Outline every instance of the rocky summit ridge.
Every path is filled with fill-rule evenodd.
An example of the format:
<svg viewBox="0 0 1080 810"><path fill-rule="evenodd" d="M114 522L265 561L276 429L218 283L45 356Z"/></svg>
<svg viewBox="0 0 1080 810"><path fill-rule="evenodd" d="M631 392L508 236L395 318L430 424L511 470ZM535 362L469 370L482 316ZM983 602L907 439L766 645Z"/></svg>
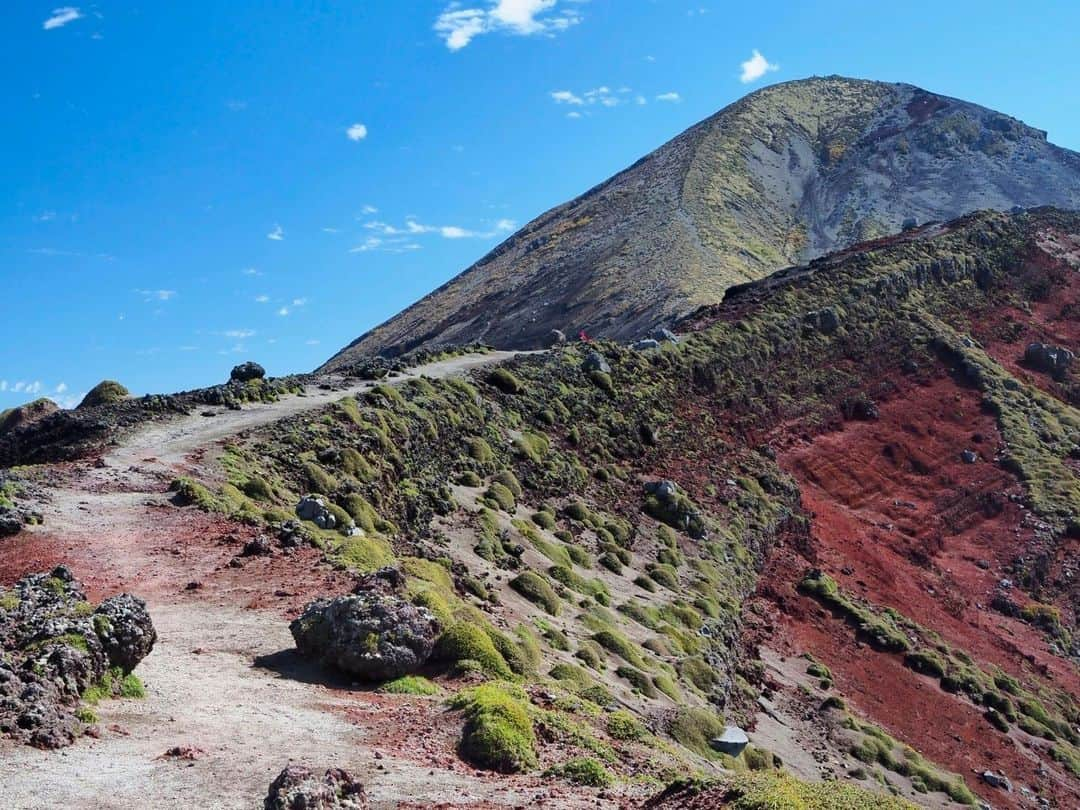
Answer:
<svg viewBox="0 0 1080 810"><path fill-rule="evenodd" d="M416 349L482 341L500 348L534 348L547 345L552 329L628 340L722 298L725 289L843 247L900 231L906 222L947 220L975 210L1052 205L1067 209L1080 208L1080 154L1050 144L1045 133L999 112L912 86L831 76L777 84L752 93L691 128L620 173L578 197L539 216L468 269L387 322L367 332L328 361L321 370L341 369L368 355L399 355Z"/></svg>

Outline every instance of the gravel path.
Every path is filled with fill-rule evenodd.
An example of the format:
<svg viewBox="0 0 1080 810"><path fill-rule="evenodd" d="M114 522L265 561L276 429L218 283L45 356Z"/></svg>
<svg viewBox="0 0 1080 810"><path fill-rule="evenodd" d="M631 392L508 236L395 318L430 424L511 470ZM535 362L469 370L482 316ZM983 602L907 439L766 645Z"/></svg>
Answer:
<svg viewBox="0 0 1080 810"><path fill-rule="evenodd" d="M394 742L438 727L443 711L437 699L390 698L325 682L321 673L307 671L291 656L292 642L283 613L296 604L251 609L285 590L303 559L254 560L238 571L227 564L237 549L211 538L214 518L168 505L167 480L206 461L192 460L228 436L371 388L371 382L327 391L318 389L271 404L148 425L111 450L100 465L70 464L44 509L45 524L7 542L4 553L28 560L64 560L96 596L126 589L146 597L161 640L137 670L149 690L146 699L106 701L98 708L100 736L84 738L68 749L50 752L0 743L0 790L5 808L259 808L269 782L291 760L318 768L343 767L362 778L375 807L395 807L404 800L415 805L591 807L605 806L595 795L551 794L536 778L480 778L453 755L453 734L429 733L424 746L411 750ZM389 381L397 385L420 374L443 378L508 358L509 353L494 353L435 362ZM174 745L194 751L191 759L164 756ZM311 559L316 578L332 577ZM206 585L190 592L183 586L194 579ZM258 665L260 655L279 666ZM394 728L408 721L414 728Z"/></svg>

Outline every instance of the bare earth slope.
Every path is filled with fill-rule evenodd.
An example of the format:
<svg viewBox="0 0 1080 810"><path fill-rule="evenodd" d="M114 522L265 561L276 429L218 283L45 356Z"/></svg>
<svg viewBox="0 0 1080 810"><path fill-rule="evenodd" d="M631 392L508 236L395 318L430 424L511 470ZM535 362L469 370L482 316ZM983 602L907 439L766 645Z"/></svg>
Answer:
<svg viewBox="0 0 1080 810"><path fill-rule="evenodd" d="M856 242L899 231L905 219L944 220L978 209L1053 205L1068 209L1080 208L1080 155L1047 143L1046 134L998 112L906 85L829 77L783 83L757 91L693 127L621 173L579 197L540 216L456 278L342 350L322 368L340 368L365 355L395 355L418 347L482 341L503 349L544 346L552 329L630 340L701 305L718 302L726 288Z"/></svg>

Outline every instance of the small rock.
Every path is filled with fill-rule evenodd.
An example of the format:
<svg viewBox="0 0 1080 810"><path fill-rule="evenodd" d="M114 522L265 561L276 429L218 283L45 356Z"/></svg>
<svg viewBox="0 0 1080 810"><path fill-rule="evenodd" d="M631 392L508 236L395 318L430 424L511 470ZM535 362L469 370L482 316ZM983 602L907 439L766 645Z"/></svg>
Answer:
<svg viewBox="0 0 1080 810"><path fill-rule="evenodd" d="M245 544L241 553L242 556L266 556L272 554L272 549L268 538L260 534Z"/></svg>
<svg viewBox="0 0 1080 810"><path fill-rule="evenodd" d="M658 349L660 347L660 343L654 339L644 339L636 342L631 345L631 348L636 351L645 351Z"/></svg>
<svg viewBox="0 0 1080 810"><path fill-rule="evenodd" d="M979 458L978 454L974 451L969 449L964 449L960 455L962 461L966 464L973 464L977 462Z"/></svg>
<svg viewBox="0 0 1080 810"><path fill-rule="evenodd" d="M981 779L990 786L1010 792L1013 790L1010 780L1002 774L997 773L993 771L987 770L981 773Z"/></svg>
<svg viewBox="0 0 1080 810"><path fill-rule="evenodd" d="M598 371L604 373L611 373L611 368L605 357L596 351L590 351L583 361L582 366L583 370L587 372Z"/></svg>
<svg viewBox="0 0 1080 810"><path fill-rule="evenodd" d="M667 328L660 327L654 330L652 334L653 339L659 342L663 342L678 343L680 338Z"/></svg>
<svg viewBox="0 0 1080 810"><path fill-rule="evenodd" d="M749 739L745 731L738 727L729 725L725 727L723 734L710 740L710 746L715 750L733 757L739 756L749 743Z"/></svg>
<svg viewBox="0 0 1080 810"><path fill-rule="evenodd" d="M341 769L328 769L320 780L310 769L297 765L290 765L283 770L271 784L263 806L265 810L366 810L369 806L363 785Z"/></svg>

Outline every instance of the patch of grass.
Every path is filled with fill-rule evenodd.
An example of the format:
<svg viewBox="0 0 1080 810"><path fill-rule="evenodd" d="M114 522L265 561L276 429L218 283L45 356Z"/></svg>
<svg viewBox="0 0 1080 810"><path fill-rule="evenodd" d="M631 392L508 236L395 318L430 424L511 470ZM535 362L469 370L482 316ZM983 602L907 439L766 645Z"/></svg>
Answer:
<svg viewBox="0 0 1080 810"><path fill-rule="evenodd" d="M392 564L395 559L393 550L388 541L380 537L368 535L357 535L341 539L337 544L331 555L335 561L346 568L361 573L369 572Z"/></svg>
<svg viewBox="0 0 1080 810"><path fill-rule="evenodd" d="M597 644L615 654L634 667L640 670L647 670L651 668L639 651L638 646L629 641L625 636L612 629L606 629L595 633L592 638Z"/></svg>
<svg viewBox="0 0 1080 810"><path fill-rule="evenodd" d="M107 404L113 404L129 397L130 393L127 388L118 382L111 380L104 380L93 387L85 396L77 407L78 409L94 407Z"/></svg>
<svg viewBox="0 0 1080 810"><path fill-rule="evenodd" d="M817 599L856 628L857 632L863 637L876 649L889 652L908 652L912 646L911 641L886 611L880 615L851 599L841 592L835 580L820 571L813 571L800 582L798 587L799 591Z"/></svg>
<svg viewBox="0 0 1080 810"><path fill-rule="evenodd" d="M205 486L188 477L181 477L172 481L169 489L176 494L177 500L184 505L195 506L203 511L221 511L222 504Z"/></svg>
<svg viewBox="0 0 1080 810"><path fill-rule="evenodd" d="M470 458L480 464L485 465L493 463L495 459L494 452L486 440L480 437L469 437L465 439L466 452Z"/></svg>
<svg viewBox="0 0 1080 810"><path fill-rule="evenodd" d="M552 578L575 592L598 599L602 596L611 599L605 583L598 579L586 579L575 572L567 566L557 565L549 568L548 573Z"/></svg>
<svg viewBox="0 0 1080 810"><path fill-rule="evenodd" d="M17 592L12 590L0 594L0 610L9 611L13 611L17 609L21 602L20 598Z"/></svg>
<svg viewBox="0 0 1080 810"><path fill-rule="evenodd" d="M526 431L514 439L513 444L516 451L522 456L537 464L542 463L550 448L550 440L543 434L530 431Z"/></svg>
<svg viewBox="0 0 1080 810"><path fill-rule="evenodd" d="M98 716L94 709L88 706L81 706L76 709L74 714L77 720L86 725L95 725L99 720Z"/></svg>
<svg viewBox="0 0 1080 810"><path fill-rule="evenodd" d="M654 685L647 674L632 666L626 665L620 665L616 670L616 674L630 683L633 689L650 698L656 698L659 694Z"/></svg>
<svg viewBox="0 0 1080 810"><path fill-rule="evenodd" d="M139 677L133 673L129 673L120 680L119 687L119 695L124 698L131 699L141 699L146 697L146 690L144 685Z"/></svg>
<svg viewBox="0 0 1080 810"><path fill-rule="evenodd" d="M499 367L493 370L487 377L487 382L506 394L512 395L521 393L524 389L524 386L520 379L507 369Z"/></svg>
<svg viewBox="0 0 1080 810"><path fill-rule="evenodd" d="M625 710L617 710L608 715L606 728L609 735L614 739L621 741L636 741L642 739L647 733L643 724L631 713Z"/></svg>
<svg viewBox="0 0 1080 810"><path fill-rule="evenodd" d="M414 675L405 675L393 680L386 682L379 687L379 691L383 693L418 696L432 696L440 693L440 688L430 680L422 676Z"/></svg>
<svg viewBox="0 0 1080 810"><path fill-rule="evenodd" d="M484 496L494 502L501 510L510 514L514 513L516 506L516 498L510 489L495 480L489 487Z"/></svg>
<svg viewBox="0 0 1080 810"><path fill-rule="evenodd" d="M556 519L554 514L546 510L541 510L532 515L531 520L539 527L546 530L551 531L556 528Z"/></svg>
<svg viewBox="0 0 1080 810"><path fill-rule="evenodd" d="M729 810L916 810L915 805L897 797L871 792L860 787L837 781L810 783L801 781L787 774L767 771L754 771L736 776L725 782L725 807Z"/></svg>
<svg viewBox="0 0 1080 810"><path fill-rule="evenodd" d="M695 707L680 707L668 720L668 734L680 744L703 757L717 760L721 755L710 746L711 740L724 732L724 721L711 710Z"/></svg>
<svg viewBox="0 0 1080 810"><path fill-rule="evenodd" d="M329 495L335 492L339 487L339 482L332 474L316 463L312 462L307 462L303 465L303 469L308 487L313 492L318 494Z"/></svg>
<svg viewBox="0 0 1080 810"><path fill-rule="evenodd" d="M559 598L548 581L534 571L526 571L509 581L509 586L530 601L540 606L549 614L553 616L558 615L561 604Z"/></svg>
<svg viewBox="0 0 1080 810"><path fill-rule="evenodd" d="M435 660L451 663L467 660L477 661L486 673L496 678L507 680L512 678L513 674L508 663L485 630L470 621L461 621L450 626L438 639L434 651Z"/></svg>
<svg viewBox="0 0 1080 810"><path fill-rule="evenodd" d="M460 746L462 756L477 767L508 773L524 771L536 767L535 733L528 711L527 697L522 689L512 684L494 682L461 691L450 700L450 707L464 712L466 721Z"/></svg>
<svg viewBox="0 0 1080 810"><path fill-rule="evenodd" d="M562 778L579 785L594 787L608 787L614 784L614 779L601 763L591 757L581 757L572 759L548 769L544 776Z"/></svg>

